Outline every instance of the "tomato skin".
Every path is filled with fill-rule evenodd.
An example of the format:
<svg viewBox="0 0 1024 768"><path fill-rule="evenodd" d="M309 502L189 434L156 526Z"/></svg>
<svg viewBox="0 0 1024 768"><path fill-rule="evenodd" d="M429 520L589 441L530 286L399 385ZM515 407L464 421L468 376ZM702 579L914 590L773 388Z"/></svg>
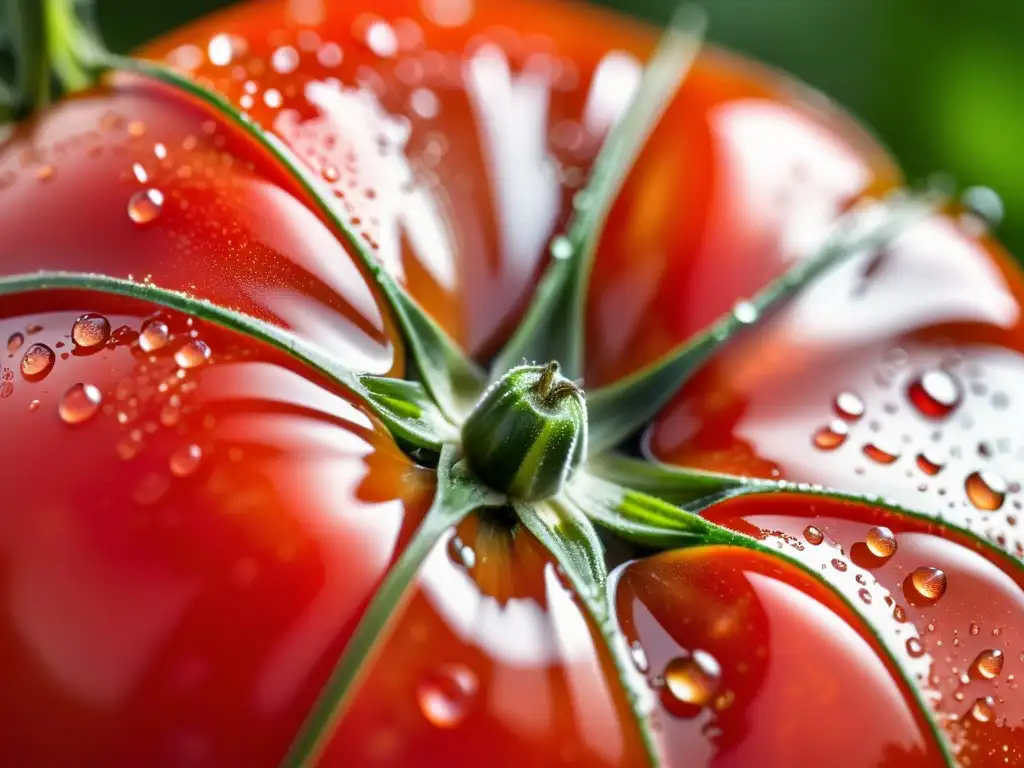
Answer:
<svg viewBox="0 0 1024 768"><path fill-rule="evenodd" d="M670 679L673 659L705 659L705 670L721 669L706 694L698 687L690 705L672 696L664 685L656 717L673 765L746 766L768 754L780 765L803 766L826 764L841 766L886 765L933 766L942 762L925 724L905 698L907 693L890 667L877 656L878 645L865 637L855 613L806 573L774 557L730 547L708 547L664 553L622 567L616 582L619 621L626 636L643 649L649 676ZM679 678L693 687L699 678L685 670Z"/></svg>
<svg viewBox="0 0 1024 768"><path fill-rule="evenodd" d="M171 315L175 340L149 360L134 336L157 308L97 294L61 292L2 299L0 342L16 331L27 341L9 357L0 412L20 437L0 445L5 512L0 567L6 623L0 625L0 662L21 696L0 705L0 763L259 766L279 764L378 582L431 500L433 476L404 458L382 428L331 386L256 342ZM654 39L647 29L571 5L483 2L463 24L440 23L412 0L389 0L366 12L347 3L315 4L323 17L300 17L302 4L269 1L241 6L177 32L143 51L187 69L278 136L321 178L336 210L362 233L375 254L465 347L485 359L507 335L543 264L547 241L567 222L573 196ZM4 272L73 269L149 278L288 327L360 369L401 376L405 365L390 314L304 190L248 137L178 93L119 76L99 90L49 110L0 150L0 263ZM882 149L841 115L782 77L713 50L702 55L615 204L590 285L588 386L611 381L656 357L782 271L795 252L860 196L882 194L900 180ZM442 541L325 752L324 764L644 764L638 734L596 635L537 543L520 529L512 541L471 517L457 531L477 562L469 567ZM767 752L801 763L937 765L936 747L907 691L850 607L787 564L737 550L704 549L648 557L618 571L618 614L624 632L644 644L662 708L655 721L673 764L698 755L724 766ZM772 423L779 452L735 433L744 414L783 391L828 410L834 384L830 341L800 346L773 321L755 339L728 352L682 394L647 436L652 454L682 464L867 488L845 452L834 465L798 460L788 414ZM908 543L877 576L894 597L925 555L949 573L949 595L911 615L914 628L1005 611L1000 628L1010 643L1020 622L1006 562L900 518L782 498L732 502L708 513L719 522L788 547L811 516L852 553L869 522L883 520ZM890 302L854 316L863 328L882 318L870 354L944 334L1013 351L1020 277L986 240L959 247L940 287L982 283L985 291L937 313L924 333ZM743 664L754 670L719 714L665 705L664 654L712 648L730 681ZM948 727L953 742L979 766L1019 754L1019 710L997 703L1006 722ZM84 312L100 312L130 332L93 355L71 354L70 325ZM99 386L106 408L80 425L60 421L58 399L78 381ZM16 373L26 346L40 339L69 352L40 382ZM950 662L935 656L943 716L957 713L951 682L981 641L973 640ZM212 359L178 377L174 354L197 331ZM129 201L151 187L165 200L153 221L133 222ZM847 269L826 280L812 309L855 281ZM840 350L863 377L870 368L853 344ZM793 679L780 680L775 667L796 649ZM721 735L697 733L697 725L720 716ZM716 625L739 614L734 634L719 638ZM893 285L884 265L864 282ZM180 452L194 445L202 457L193 468ZM938 243L961 242L943 223ZM164 417L181 392L181 414ZM774 502L773 527L761 520ZM440 692L425 704L424 685ZM806 732L809 711L821 726Z"/></svg>
<svg viewBox="0 0 1024 768"><path fill-rule="evenodd" d="M373 588L431 501L432 474L413 467L376 423L341 396L258 343L166 312L158 316L172 331L168 345L147 356L130 333L115 334L122 341L86 355L67 338L83 311L101 312L115 328L139 329L155 308L113 297L79 292L49 292L5 298L1 334L25 333L26 344L3 361L16 366L30 343L44 343L62 355L40 382L26 382L19 372L2 403L7 437L0 448L4 483L2 568L5 606L0 642L5 677L18 695L4 698L0 759L7 765L276 765L315 699ZM58 413L63 394L78 382L91 383L103 394L100 410L80 423L67 423ZM213 352L209 361L186 370L173 358L194 332Z"/></svg>

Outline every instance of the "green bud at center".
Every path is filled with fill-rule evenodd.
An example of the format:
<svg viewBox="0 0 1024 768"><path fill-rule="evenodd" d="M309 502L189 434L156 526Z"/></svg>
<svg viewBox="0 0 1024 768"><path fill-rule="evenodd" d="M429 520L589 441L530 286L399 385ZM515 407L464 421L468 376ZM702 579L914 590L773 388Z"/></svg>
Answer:
<svg viewBox="0 0 1024 768"><path fill-rule="evenodd" d="M558 363L552 362L545 366L527 365L514 368L485 392L462 428L463 449L470 467L484 483L514 499L541 500L556 495L574 470L579 466L586 452L587 430L587 414L583 391L575 384L558 373Z"/></svg>

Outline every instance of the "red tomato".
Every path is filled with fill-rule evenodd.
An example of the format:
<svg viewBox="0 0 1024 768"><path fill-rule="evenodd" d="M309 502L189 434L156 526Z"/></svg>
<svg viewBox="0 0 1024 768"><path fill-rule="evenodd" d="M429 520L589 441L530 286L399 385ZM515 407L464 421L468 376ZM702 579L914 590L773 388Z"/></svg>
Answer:
<svg viewBox="0 0 1024 768"><path fill-rule="evenodd" d="M704 547L655 555L613 547L616 617L657 700L650 718L669 765L941 766L943 738L964 765L991 766L1024 762L1022 546L1016 528L1022 451L1014 385L1021 380L1021 274L994 242L946 214L920 224L886 250L839 266L705 368L658 418L644 440L651 456L681 465L880 493L976 532L977 538L883 508L794 494L743 497L711 507L706 516L824 572L831 590L786 559L739 548ZM380 581L431 503L435 474L408 459L377 420L340 388L258 341L137 300L68 289L0 298L0 342L8 340L3 379L0 660L10 695L0 701L2 765L275 766L282 760ZM382 263L469 352L486 360L511 333L608 129L627 104L656 38L652 31L585 7L538 1L391 0L373 4L264 0L197 22L142 51L187 72L281 140L323 183L318 191L357 226ZM246 133L178 91L122 74L39 115L0 148L0 271L75 270L152 281L287 327L358 370L401 377L407 361L387 304L300 183ZM850 204L899 186L900 174L882 147L818 94L735 56L703 52L629 176L598 249L587 309L587 386L609 383L662 355L800 259ZM323 755L322 765L643 765L640 734L600 636L537 539L484 512L447 534L424 565L409 601Z"/></svg>

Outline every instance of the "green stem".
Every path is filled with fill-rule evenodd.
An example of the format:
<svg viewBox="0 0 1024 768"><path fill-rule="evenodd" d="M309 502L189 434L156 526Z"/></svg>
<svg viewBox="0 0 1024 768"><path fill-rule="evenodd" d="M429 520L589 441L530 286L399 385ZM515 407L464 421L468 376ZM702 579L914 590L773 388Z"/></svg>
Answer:
<svg viewBox="0 0 1024 768"><path fill-rule="evenodd" d="M877 210L855 210L841 220L834 233L817 252L799 263L748 300L739 303L730 311L679 347L632 375L588 394L588 408L591 418L591 454L596 455L609 449L648 423L700 368L723 347L742 333L762 322L767 314L793 297L819 276L855 254L881 247L890 242L910 226L935 210L935 200L906 197L900 192L886 201L883 215L876 218Z"/></svg>
<svg viewBox="0 0 1024 768"><path fill-rule="evenodd" d="M698 6L684 5L677 10L649 61L632 103L611 131L601 148L586 188L578 196L579 201L566 235L555 238L550 249L552 258L541 280L525 317L493 364L492 381L523 362L558 360L566 377L576 379L583 375L584 355L585 297L594 255L608 216L629 173L647 140L682 83L700 48L705 26L705 16Z"/></svg>
<svg viewBox="0 0 1024 768"><path fill-rule="evenodd" d="M96 291L138 299L186 313L267 343L293 357L346 389L364 403L388 428L396 439L413 446L436 452L440 450L442 441L455 435L454 428L435 407L417 383L386 379L355 373L318 348L286 330L256 318L180 292L98 274L67 272L39 272L0 277L0 296L34 291L60 289Z"/></svg>
<svg viewBox="0 0 1024 768"><path fill-rule="evenodd" d="M375 656L390 635L410 596L410 587L422 564L442 535L475 509L486 506L500 506L505 503L505 498L476 483L456 464L457 450L453 445L446 445L442 451L438 469L438 484L434 502L410 542L389 570L374 595L335 668L282 763L289 768L305 768L316 764L333 730L343 715L360 683L364 679Z"/></svg>

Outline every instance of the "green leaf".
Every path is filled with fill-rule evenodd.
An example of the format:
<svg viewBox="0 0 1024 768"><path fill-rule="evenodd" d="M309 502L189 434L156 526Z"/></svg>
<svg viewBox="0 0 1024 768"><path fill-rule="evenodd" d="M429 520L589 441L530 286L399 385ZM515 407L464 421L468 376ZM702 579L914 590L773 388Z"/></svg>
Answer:
<svg viewBox="0 0 1024 768"><path fill-rule="evenodd" d="M613 128L602 147L585 190L578 194L578 204L567 235L554 238L551 249L551 260L525 316L515 334L496 359L493 369L495 378L519 364L557 360L567 378L574 379L582 376L583 368L585 298L594 254L611 208L646 141L682 83L700 48L705 25L705 15L697 6L685 5L676 12L646 67L642 80L629 108Z"/></svg>
<svg viewBox="0 0 1024 768"><path fill-rule="evenodd" d="M590 615L607 647L643 740L651 764L656 766L666 764L651 730L648 716L654 705L652 692L643 675L636 669L624 637L614 618L607 582L607 571L601 542L592 524L574 504L557 501L537 504L517 504L515 508L520 520L554 557Z"/></svg>
<svg viewBox="0 0 1024 768"><path fill-rule="evenodd" d="M844 216L816 253L803 260L747 301L738 303L736 307L676 349L632 375L610 385L588 393L588 410L591 428L590 450L592 455L609 449L648 423L702 365L739 334L755 325L823 273L855 254L882 247L894 239L909 227L935 210L937 202L929 197L910 197L903 193L894 194L882 203L859 207Z"/></svg>
<svg viewBox="0 0 1024 768"><path fill-rule="evenodd" d="M286 330L251 316L181 292L99 274L68 272L39 272L0 277L0 295L51 289L89 290L130 297L180 311L260 340L288 354L347 389L369 407L385 424L396 438L411 446L438 453L443 441L454 436L456 431L416 383L395 381L388 386L376 377L357 374L318 348Z"/></svg>
<svg viewBox="0 0 1024 768"><path fill-rule="evenodd" d="M585 470L576 474L564 495L592 521L628 540L646 546L662 549L681 548L698 544L708 537L713 526L701 518L661 499L596 476Z"/></svg>
<svg viewBox="0 0 1024 768"><path fill-rule="evenodd" d="M438 483L434 502L408 545L388 572L375 594L336 666L283 762L284 767L295 768L315 765L334 728L341 718L376 654L383 646L410 596L410 587L425 559L441 536L471 512L480 507L505 505L506 499L476 482L458 461L457 447L447 443L442 450L438 470Z"/></svg>

